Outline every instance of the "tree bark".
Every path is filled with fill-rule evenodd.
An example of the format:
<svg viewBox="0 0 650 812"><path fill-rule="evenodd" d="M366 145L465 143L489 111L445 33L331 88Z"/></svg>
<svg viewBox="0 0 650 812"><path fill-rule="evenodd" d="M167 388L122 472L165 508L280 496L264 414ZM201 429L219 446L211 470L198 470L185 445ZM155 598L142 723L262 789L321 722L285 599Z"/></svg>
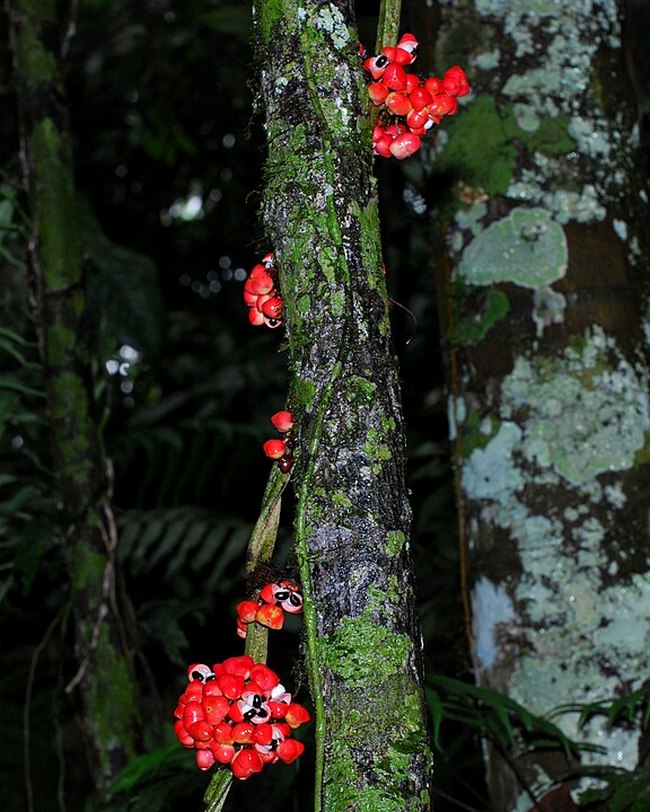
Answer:
<svg viewBox="0 0 650 812"><path fill-rule="evenodd" d="M110 477L100 438L88 348L85 338L87 318L82 273L83 267L65 99L59 54L60 39L55 0L7 0L6 9L10 26L16 88L21 122L21 151L31 210L30 262L33 279L33 297L46 384L53 466L65 530L64 557L69 579L78 670L66 690L80 689L83 727L91 744L90 759L95 785L100 793L135 752L139 726L137 692L132 659L133 653L118 605L115 552L116 536L109 498Z"/></svg>
<svg viewBox="0 0 650 812"><path fill-rule="evenodd" d="M442 5L437 65L468 64L474 91L467 107L439 141L439 165L455 178L453 213L447 253L451 265L446 300L448 336L452 348L450 413L458 464L459 506L468 558L475 670L479 683L507 694L534 712L545 715L558 705L612 699L642 686L650 668L648 473L649 450L647 266L648 197L621 38L621 12L616 3L587 0L523 4L514 0L448 0ZM494 810L525 810L532 804L521 783L541 784L562 765L537 753L517 761L519 778L492 749L487 762ZM556 719L569 736L605 747L597 762L633 769L640 760L640 729L609 728L602 716L581 727L576 712Z"/></svg>
<svg viewBox="0 0 650 812"><path fill-rule="evenodd" d="M261 91L265 105L268 146L263 211L266 227L278 261L292 376L289 403L299 428L295 429L296 543L305 598L306 653L317 719L317 778L315 810L400 812L429 809L430 758L419 670L421 641L416 617L409 546L410 513L405 482L405 448L397 369L391 342L379 236L376 190L371 174L371 145L352 4L261 0L256 6Z"/></svg>

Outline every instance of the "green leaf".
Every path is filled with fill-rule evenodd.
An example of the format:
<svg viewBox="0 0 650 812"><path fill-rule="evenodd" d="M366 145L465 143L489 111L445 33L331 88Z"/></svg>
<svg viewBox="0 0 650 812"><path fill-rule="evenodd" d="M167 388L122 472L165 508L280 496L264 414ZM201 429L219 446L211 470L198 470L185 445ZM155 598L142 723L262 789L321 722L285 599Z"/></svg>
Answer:
<svg viewBox="0 0 650 812"><path fill-rule="evenodd" d="M614 793L610 802L609 812L648 812L648 802L650 790L650 771L646 770L640 770L630 774L629 778ZM639 807L638 802L644 801Z"/></svg>
<svg viewBox="0 0 650 812"><path fill-rule="evenodd" d="M108 791L110 796L129 792L144 782L157 776L164 770L181 765L186 753L180 749L178 743L170 745L136 757L130 761L116 777L111 784Z"/></svg>

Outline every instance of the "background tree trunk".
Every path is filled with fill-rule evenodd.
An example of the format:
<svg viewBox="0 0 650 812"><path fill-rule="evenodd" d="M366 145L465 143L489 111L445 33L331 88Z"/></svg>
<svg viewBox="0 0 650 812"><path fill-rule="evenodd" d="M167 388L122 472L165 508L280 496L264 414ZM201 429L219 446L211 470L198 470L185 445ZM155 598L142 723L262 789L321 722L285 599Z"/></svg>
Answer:
<svg viewBox="0 0 650 812"><path fill-rule="evenodd" d="M140 721L130 644L118 604L115 563L116 534L109 498L110 476L101 445L85 330L87 317L82 275L82 257L65 100L59 57L61 40L54 0L7 0L6 7L11 28L16 88L21 118L21 152L31 205L32 231L30 257L34 288L34 303L46 383L52 456L65 529L64 555L70 583L70 600L74 621L78 671L68 685L68 692L79 686L84 730L92 745L90 756L95 784L100 793L135 751Z"/></svg>
<svg viewBox="0 0 650 812"><path fill-rule="evenodd" d="M317 768L316 811L380 810L388 812L429 809L430 760L420 679L420 637L415 613L409 545L410 514L405 483L405 448L396 363L392 349L382 263L365 96L351 3L327 6L312 0L299 6L290 1L257 3L258 53L269 152L263 210L267 230L278 260L290 355L291 381L289 404L298 423L295 479L297 494L296 541L306 603L305 622L311 685L317 712Z"/></svg>
<svg viewBox="0 0 650 812"><path fill-rule="evenodd" d="M650 333L644 301L648 278L648 196L640 163L639 136L621 45L621 12L615 2L511 2L450 0L442 5L437 65L468 64L474 92L467 109L438 140L440 166L455 176L454 213L448 249L452 260L447 305L453 364L451 412L458 463L459 499L471 588L473 655L478 682L505 693L540 715L562 704L610 699L644 685L650 666L649 478L648 343ZM632 769L642 758L639 729L608 728L602 716L579 728L575 712L556 720L570 736L605 747L600 762ZM532 803L512 770L494 751L489 751L488 777L495 810L530 809ZM518 760L519 777L530 786L552 775L562 762L537 755Z"/></svg>

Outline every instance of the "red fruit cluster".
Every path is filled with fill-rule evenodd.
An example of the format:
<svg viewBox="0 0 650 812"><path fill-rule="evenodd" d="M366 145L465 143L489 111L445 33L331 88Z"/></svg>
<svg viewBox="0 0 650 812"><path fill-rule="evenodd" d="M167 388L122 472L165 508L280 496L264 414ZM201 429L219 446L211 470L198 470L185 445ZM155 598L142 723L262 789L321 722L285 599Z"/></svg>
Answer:
<svg viewBox="0 0 650 812"><path fill-rule="evenodd" d="M237 634L245 639L248 623L256 622L275 630L281 629L284 622L284 612L295 614L302 612L303 600L299 587L294 581L284 580L277 583L269 583L260 590L258 601L246 600L239 603L236 608L238 616L237 625Z"/></svg>
<svg viewBox="0 0 650 812"><path fill-rule="evenodd" d="M276 413L270 418L272 423L279 432L285 436L281 439L270 439L264 442L262 447L265 454L269 458L277 461L278 465L283 473L289 473L293 464L293 457L291 453L290 433L293 426L293 420L291 412L287 410L283 410Z"/></svg>
<svg viewBox="0 0 650 812"><path fill-rule="evenodd" d="M265 765L278 762L291 763L302 754L305 745L292 738L292 730L310 719L309 713L302 705L293 702L274 672L264 664L255 662L250 656L231 657L211 668L204 664L195 664L188 667L189 684L181 696L174 713L177 720L174 727L178 739L185 747L196 749L196 761L200 769L207 770L216 763L229 766L235 776L243 780L262 770Z"/></svg>
<svg viewBox="0 0 650 812"><path fill-rule="evenodd" d="M372 77L367 90L373 103L381 108L379 120L373 131L373 153L385 157L395 157L401 160L414 154L421 145L420 137L447 115L453 115L458 109L457 98L471 92L464 70L457 66L450 68L442 79L435 77L421 79L417 75L406 72L405 67L413 63L417 54L418 43L413 35L406 33L395 47L383 47L379 55L366 58L362 66Z"/></svg>
<svg viewBox="0 0 650 812"><path fill-rule="evenodd" d="M243 294L244 300L249 309L249 320L252 325L257 326L265 325L273 329L279 327L282 323L282 311L283 303L278 291L278 284L277 269L274 263L274 256L272 252L265 255L260 262L253 267L246 281Z"/></svg>

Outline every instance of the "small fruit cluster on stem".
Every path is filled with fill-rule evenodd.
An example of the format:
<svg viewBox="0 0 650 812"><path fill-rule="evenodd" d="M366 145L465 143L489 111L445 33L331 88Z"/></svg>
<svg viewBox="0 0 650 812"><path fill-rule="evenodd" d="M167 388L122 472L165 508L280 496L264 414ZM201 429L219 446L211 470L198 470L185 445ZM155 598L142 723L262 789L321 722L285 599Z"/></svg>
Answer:
<svg viewBox="0 0 650 812"><path fill-rule="evenodd" d="M277 269L275 265L274 255L271 251L263 257L260 263L256 264L251 271L244 286L243 298L249 309L249 320L252 325L257 326L265 325L272 329L279 327L282 323L282 311L283 303L278 291Z"/></svg>
<svg viewBox="0 0 650 812"><path fill-rule="evenodd" d="M287 410L283 410L276 413L270 418L272 423L279 432L284 435L282 439L270 439L264 442L262 447L265 455L271 459L276 460L280 469L284 473L289 473L293 464L293 457L291 451L291 447L290 434L293 427L293 420L291 412Z"/></svg>
<svg viewBox="0 0 650 812"><path fill-rule="evenodd" d="M179 699L174 715L177 719L174 728L179 741L186 747L195 749L197 765L205 771L217 763L229 766L235 776L243 780L262 770L265 765L279 762L291 763L302 754L305 745L291 737L293 730L310 719L309 712L301 705L291 701L291 696L280 682L279 677L265 664L256 662L248 655L230 658L211 667L204 664L193 664L188 667L189 684Z"/></svg>
<svg viewBox="0 0 650 812"><path fill-rule="evenodd" d="M298 585L294 581L284 580L277 583L269 583L260 590L258 601L246 600L239 603L236 608L238 616L237 625L237 633L240 637L245 638L248 624L254 621L273 630L282 629L284 622L284 612L291 614L297 614L302 611L303 599Z"/></svg>
<svg viewBox="0 0 650 812"><path fill-rule="evenodd" d="M396 47L383 47L378 55L366 58L363 63L364 70L372 77L368 87L369 96L373 103L380 108L379 119L373 130L373 153L385 157L395 157L401 160L413 155L421 146L421 138L434 124L438 124L444 116L454 114L458 108L457 98L471 92L464 70L458 66L451 67L442 78L432 77L422 79L414 74L406 72L405 67L413 63L417 54L418 42L412 34L408 33L403 35Z"/></svg>

